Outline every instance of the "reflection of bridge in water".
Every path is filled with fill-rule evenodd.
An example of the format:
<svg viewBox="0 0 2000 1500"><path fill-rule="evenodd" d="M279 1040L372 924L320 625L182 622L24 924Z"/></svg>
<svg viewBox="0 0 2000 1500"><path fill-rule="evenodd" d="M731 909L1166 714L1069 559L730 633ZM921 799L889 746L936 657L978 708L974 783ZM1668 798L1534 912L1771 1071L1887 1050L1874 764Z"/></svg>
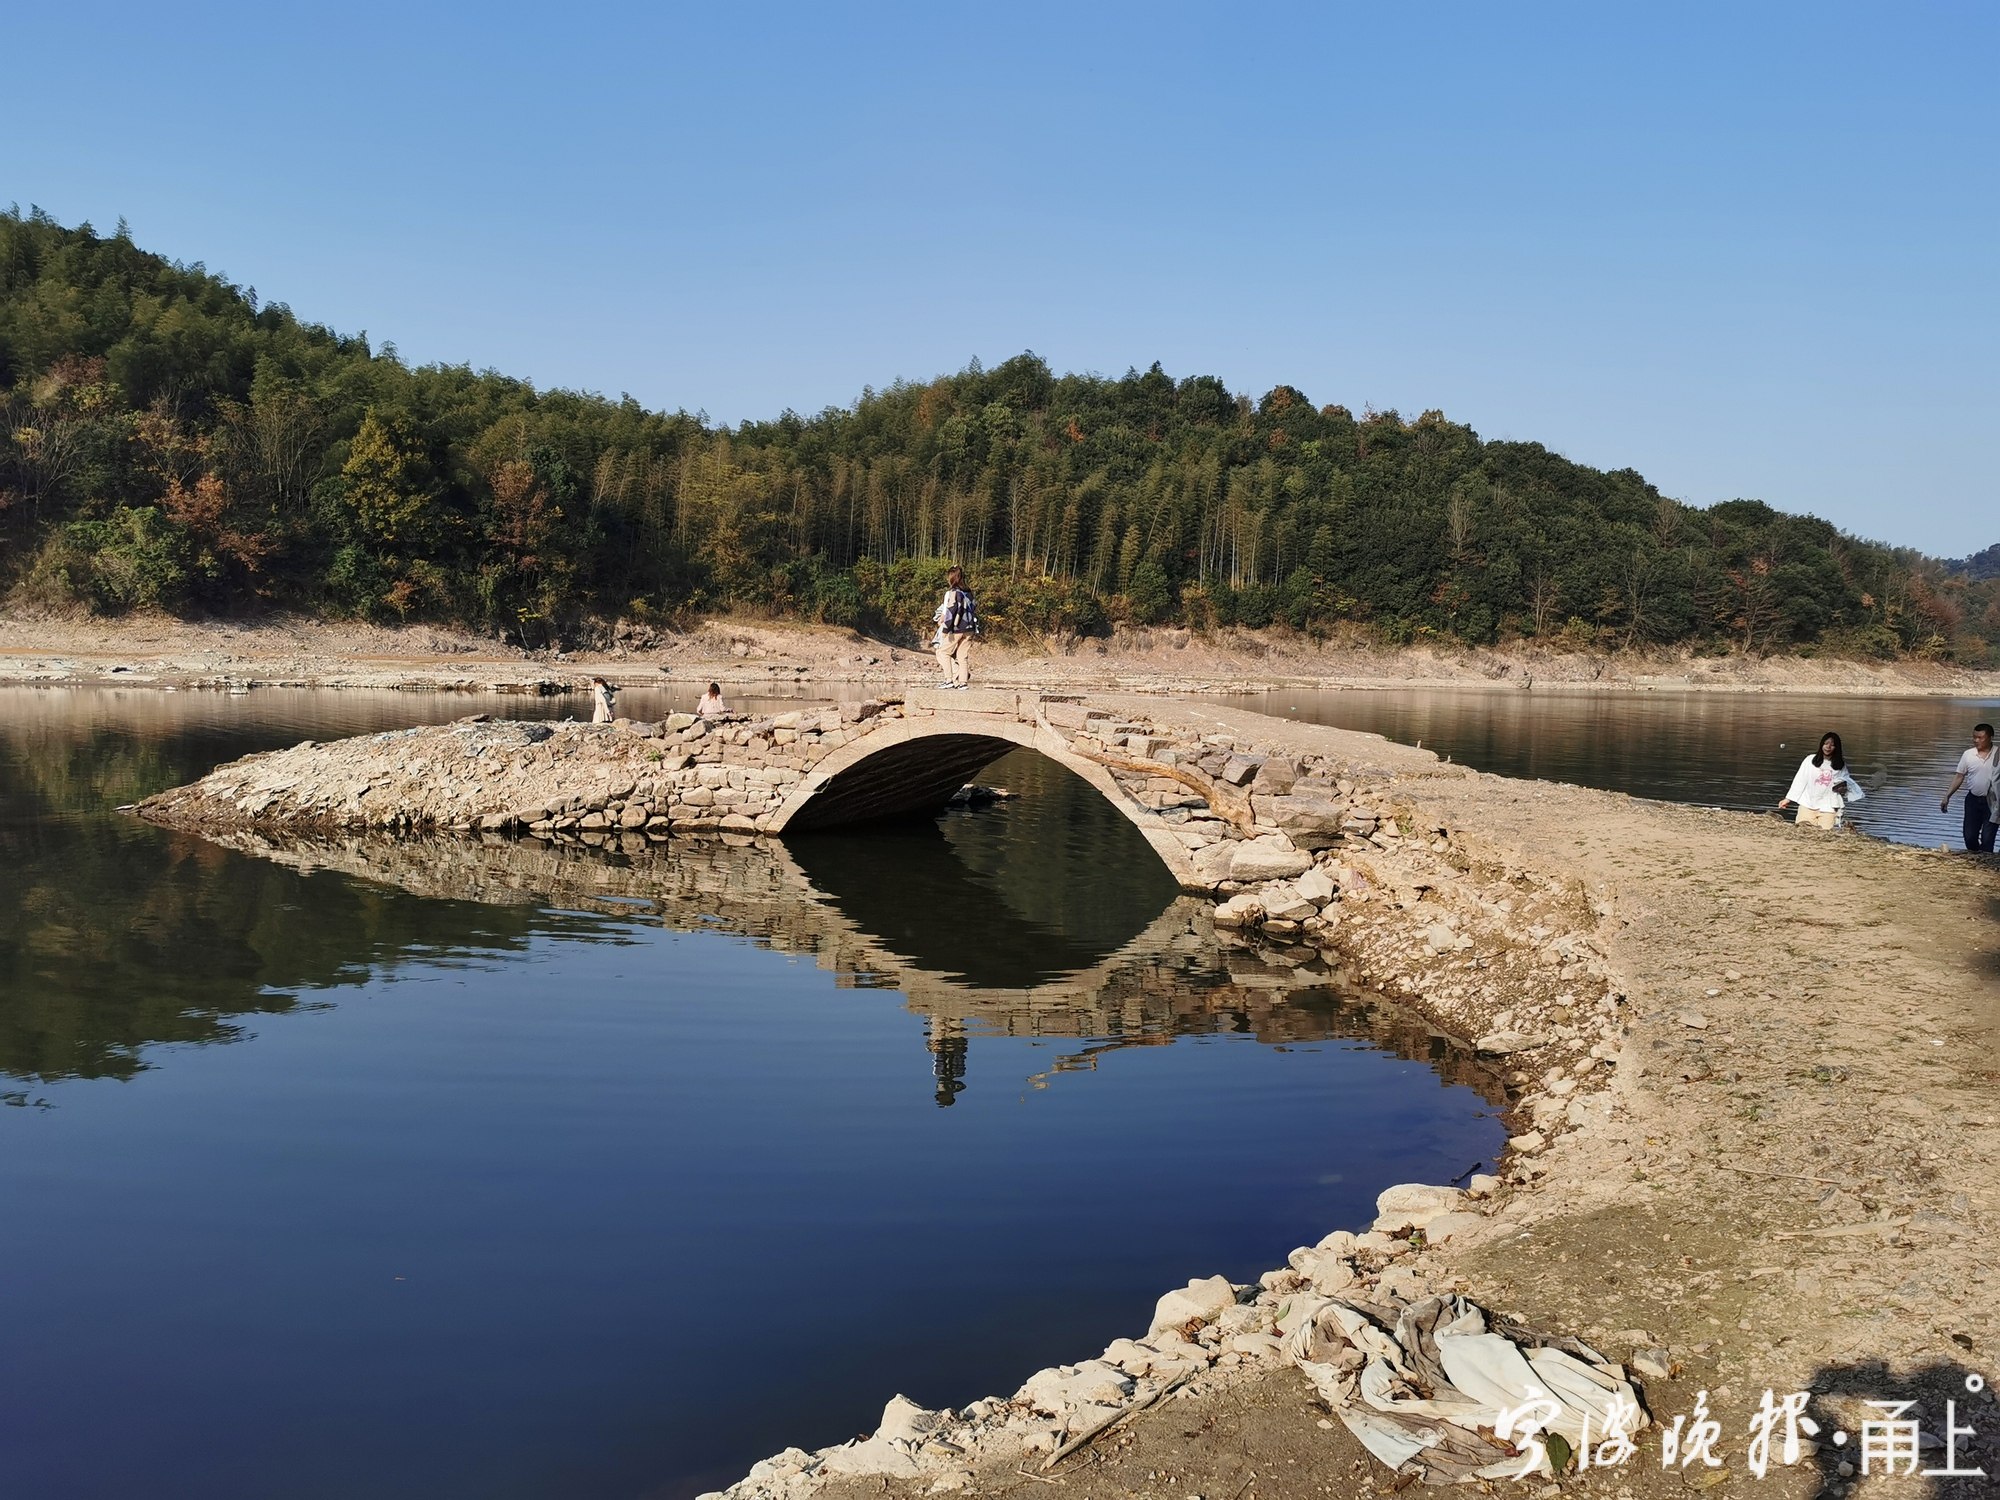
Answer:
<svg viewBox="0 0 2000 1500"><path fill-rule="evenodd" d="M1373 1045L1431 1065L1444 1083L1469 1085L1493 1103L1501 1100L1497 1078L1416 1016L1363 989L1308 950L1218 944L1206 902L1179 896L1123 942L1052 946L1042 932L1012 931L969 872L946 857L923 872L922 900L882 869L879 842L872 881L829 849L741 836L727 840L676 839L664 847L633 836L605 849L499 838L412 841L369 835L287 839L246 831L218 836L228 846L305 871L329 870L436 898L571 908L680 930L732 932L784 953L809 954L845 988L894 988L926 1023L938 1103L947 1105L966 1085L970 1042L983 1034L1073 1040L1081 1044L1028 1082L1040 1088L1062 1074L1091 1070L1105 1054L1194 1034L1243 1034L1274 1045L1345 1040ZM987 938L965 919L973 901L983 902Z"/></svg>

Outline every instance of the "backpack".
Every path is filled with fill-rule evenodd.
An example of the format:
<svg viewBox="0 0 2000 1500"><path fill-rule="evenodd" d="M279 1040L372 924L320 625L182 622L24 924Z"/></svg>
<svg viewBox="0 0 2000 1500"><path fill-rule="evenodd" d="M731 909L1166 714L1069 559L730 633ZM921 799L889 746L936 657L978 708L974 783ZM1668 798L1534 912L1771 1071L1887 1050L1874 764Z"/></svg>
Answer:
<svg viewBox="0 0 2000 1500"><path fill-rule="evenodd" d="M979 635L981 628L974 601L969 592L963 589L955 589L948 592L946 603L941 612L941 629L948 634L962 634Z"/></svg>

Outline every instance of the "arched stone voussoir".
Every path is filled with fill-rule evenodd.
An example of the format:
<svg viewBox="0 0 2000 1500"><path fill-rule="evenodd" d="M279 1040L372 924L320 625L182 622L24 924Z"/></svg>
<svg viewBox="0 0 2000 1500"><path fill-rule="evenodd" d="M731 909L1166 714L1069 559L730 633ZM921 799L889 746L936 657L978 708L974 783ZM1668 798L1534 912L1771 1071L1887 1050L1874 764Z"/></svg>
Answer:
<svg viewBox="0 0 2000 1500"><path fill-rule="evenodd" d="M1105 767L1072 751L1061 733L1046 724L1001 714L942 711L878 722L868 733L819 760L761 825L771 833L798 832L939 810L968 777L1016 747L1033 749L1083 779L1121 811L1139 830L1183 889L1207 892L1213 885L1198 872L1187 848L1161 823L1156 813L1132 798Z"/></svg>

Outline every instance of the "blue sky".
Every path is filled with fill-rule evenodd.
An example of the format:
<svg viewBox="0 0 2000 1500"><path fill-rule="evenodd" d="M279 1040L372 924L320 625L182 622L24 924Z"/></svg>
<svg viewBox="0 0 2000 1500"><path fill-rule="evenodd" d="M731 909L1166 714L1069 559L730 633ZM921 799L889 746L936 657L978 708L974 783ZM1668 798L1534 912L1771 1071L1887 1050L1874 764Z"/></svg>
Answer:
<svg viewBox="0 0 2000 1500"><path fill-rule="evenodd" d="M852 402L862 389L1036 350L1059 370L1209 372L1254 395L1285 381L1320 403L1441 410L1490 437L1531 438L1595 466L1633 468L1691 503L1747 496L1826 516L1854 532L1954 556L2000 540L2000 486L1994 482L2000 114L1991 80L2000 10L1978 5L1242 7L1159 5L350 5L313 8L82 4L17 9L5 25L11 139L0 197L108 229L123 214L141 245L213 268L312 319L394 343L409 360L460 362L733 420Z"/></svg>

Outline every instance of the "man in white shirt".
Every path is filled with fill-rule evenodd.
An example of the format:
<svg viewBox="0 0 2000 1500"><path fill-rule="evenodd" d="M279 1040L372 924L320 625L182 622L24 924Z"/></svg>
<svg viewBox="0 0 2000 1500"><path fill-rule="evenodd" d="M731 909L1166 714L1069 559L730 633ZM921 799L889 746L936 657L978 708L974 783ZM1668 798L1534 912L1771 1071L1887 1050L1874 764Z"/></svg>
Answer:
<svg viewBox="0 0 2000 1500"><path fill-rule="evenodd" d="M1963 818L1963 837L1966 850L1974 852L1994 853L1996 833L2000 828L1991 818L1988 799L1997 768L1992 724L1980 723L1974 729L1973 748L1963 753L1958 762L1955 776L1940 806L1940 812L1947 811L1950 799L1963 785L1966 790Z"/></svg>

